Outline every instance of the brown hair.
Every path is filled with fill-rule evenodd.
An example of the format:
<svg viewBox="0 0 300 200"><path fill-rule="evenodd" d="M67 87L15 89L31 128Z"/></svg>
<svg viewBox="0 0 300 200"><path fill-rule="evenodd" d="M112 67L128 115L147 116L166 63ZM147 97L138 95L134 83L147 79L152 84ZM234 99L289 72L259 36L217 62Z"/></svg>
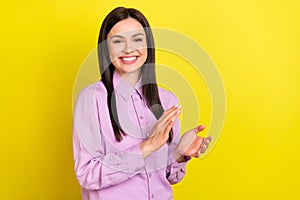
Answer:
<svg viewBox="0 0 300 200"><path fill-rule="evenodd" d="M131 8L117 7L108 14L104 20L100 29L98 41L98 58L100 67L100 71L102 79L101 80L106 88L107 92L107 99L110 117L116 140L120 142L122 139L122 135L126 137L126 134L120 126L118 118L115 98L113 94L114 88L112 78L113 80L113 75L114 67L110 59L108 54L108 50L106 42L107 36L110 31L114 25L121 21L130 17L137 20L143 27L145 31L146 35L147 45L147 50L148 54L145 62L141 69L142 79L142 89L143 97L145 98L147 106L149 107L157 119L161 117L164 111L162 107L158 92L158 88L156 83L155 64L155 51L153 35L148 22L144 15L139 11L135 9ZM173 135L173 131L171 130L169 134L168 144L172 141Z"/></svg>

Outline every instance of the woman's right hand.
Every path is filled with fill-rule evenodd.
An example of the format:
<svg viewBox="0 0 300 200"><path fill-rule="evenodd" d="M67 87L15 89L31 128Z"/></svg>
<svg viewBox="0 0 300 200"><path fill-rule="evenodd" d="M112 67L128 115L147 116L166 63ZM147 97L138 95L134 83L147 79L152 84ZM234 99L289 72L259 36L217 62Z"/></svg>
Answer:
<svg viewBox="0 0 300 200"><path fill-rule="evenodd" d="M176 105L165 111L161 117L158 120L153 127L152 130L151 136L144 141L140 145L142 152L144 158L151 154L151 153L156 151L164 145L167 141L169 137L169 133L174 124L175 120L179 115L182 108L178 105Z"/></svg>

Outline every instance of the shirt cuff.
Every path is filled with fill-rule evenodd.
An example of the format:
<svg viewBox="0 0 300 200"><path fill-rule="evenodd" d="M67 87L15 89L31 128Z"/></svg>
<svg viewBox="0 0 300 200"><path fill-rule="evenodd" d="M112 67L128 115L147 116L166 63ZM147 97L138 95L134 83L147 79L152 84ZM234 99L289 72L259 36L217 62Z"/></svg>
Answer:
<svg viewBox="0 0 300 200"><path fill-rule="evenodd" d="M184 156L184 161L179 163L179 161L178 163L175 159L175 161L172 165L173 168L180 168L185 166L190 159L191 161L191 157L189 156Z"/></svg>
<svg viewBox="0 0 300 200"><path fill-rule="evenodd" d="M191 160L191 156L184 156L184 161L182 162L189 162L187 161Z"/></svg>

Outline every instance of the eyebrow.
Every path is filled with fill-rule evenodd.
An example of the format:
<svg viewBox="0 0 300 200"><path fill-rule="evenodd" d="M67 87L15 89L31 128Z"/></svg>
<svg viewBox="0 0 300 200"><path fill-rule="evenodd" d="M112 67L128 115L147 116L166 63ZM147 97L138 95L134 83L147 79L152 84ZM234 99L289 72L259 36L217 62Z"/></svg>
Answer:
<svg viewBox="0 0 300 200"><path fill-rule="evenodd" d="M142 33L137 33L131 36L132 38L140 35L143 36L145 35ZM124 36L120 35L115 35L111 37L111 39L115 37L120 38L126 38Z"/></svg>
<svg viewBox="0 0 300 200"><path fill-rule="evenodd" d="M135 37L140 35L143 36L145 35L142 33L137 33L133 35L130 37Z"/></svg>

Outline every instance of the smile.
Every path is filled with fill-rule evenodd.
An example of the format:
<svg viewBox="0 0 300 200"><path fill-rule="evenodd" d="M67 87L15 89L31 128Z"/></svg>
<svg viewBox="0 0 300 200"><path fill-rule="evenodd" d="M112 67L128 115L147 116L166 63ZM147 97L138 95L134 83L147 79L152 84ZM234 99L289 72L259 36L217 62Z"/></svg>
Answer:
<svg viewBox="0 0 300 200"><path fill-rule="evenodd" d="M137 61L138 56L123 56L118 58L120 59L122 63L127 64L132 64Z"/></svg>

